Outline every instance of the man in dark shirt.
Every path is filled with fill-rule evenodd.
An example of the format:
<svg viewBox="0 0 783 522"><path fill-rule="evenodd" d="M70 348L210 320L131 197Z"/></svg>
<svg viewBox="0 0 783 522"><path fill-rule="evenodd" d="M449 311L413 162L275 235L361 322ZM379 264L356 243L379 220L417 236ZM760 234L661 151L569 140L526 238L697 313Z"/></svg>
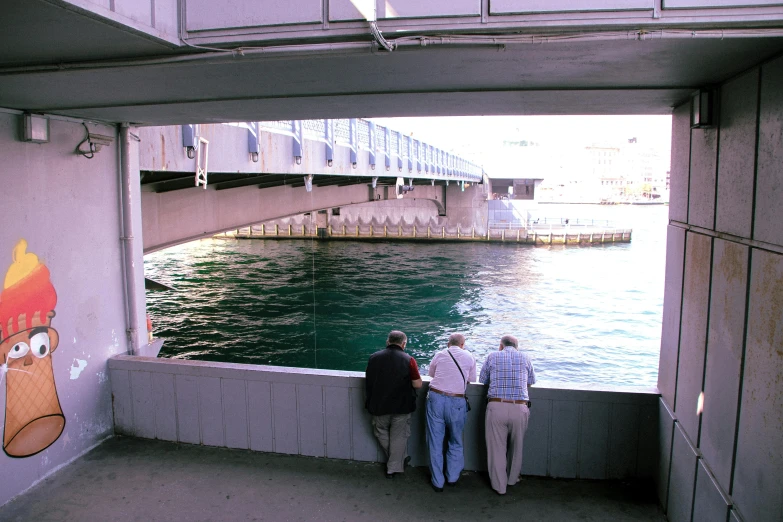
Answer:
<svg viewBox="0 0 783 522"><path fill-rule="evenodd" d="M372 417L374 433L387 457L387 478L393 478L394 473L402 473L407 456L407 443L410 433L410 415L416 408L416 390L422 386L422 382L415 359L404 352L408 337L402 331L391 331L388 337L386 348L375 353L369 359L365 374L366 400L365 405Z"/></svg>

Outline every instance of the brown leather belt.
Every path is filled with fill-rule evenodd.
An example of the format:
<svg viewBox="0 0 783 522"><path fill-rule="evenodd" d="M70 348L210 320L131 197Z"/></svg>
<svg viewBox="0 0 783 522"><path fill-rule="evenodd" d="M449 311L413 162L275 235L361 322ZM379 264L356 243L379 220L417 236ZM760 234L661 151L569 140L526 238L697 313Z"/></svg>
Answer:
<svg viewBox="0 0 783 522"><path fill-rule="evenodd" d="M465 397L465 395L463 394L458 394L446 392L437 389L431 386L430 386L429 390L442 395L452 397Z"/></svg>
<svg viewBox="0 0 783 522"><path fill-rule="evenodd" d="M529 401L527 400L514 400L498 398L490 398L489 397L488 402L499 402L503 403L522 404L529 406Z"/></svg>

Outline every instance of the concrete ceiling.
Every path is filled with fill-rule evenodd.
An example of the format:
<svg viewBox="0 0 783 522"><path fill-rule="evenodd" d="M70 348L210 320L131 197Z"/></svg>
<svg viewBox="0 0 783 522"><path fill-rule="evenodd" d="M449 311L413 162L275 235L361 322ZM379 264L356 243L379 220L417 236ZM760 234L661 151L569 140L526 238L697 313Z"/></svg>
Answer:
<svg viewBox="0 0 783 522"><path fill-rule="evenodd" d="M149 125L207 122L350 117L517 114L665 114L697 88L720 82L783 51L783 38L760 38L563 41L530 44L405 47L390 53L372 51L370 45L297 54L217 54L189 48L190 57L182 61L183 50L120 26L110 25L39 0L12 0L0 21L0 107L111 121L126 121ZM164 60L155 64L146 58L153 56ZM202 58L190 59L195 53L205 53ZM87 62L114 59L113 63ZM65 63L65 67L44 67Z"/></svg>

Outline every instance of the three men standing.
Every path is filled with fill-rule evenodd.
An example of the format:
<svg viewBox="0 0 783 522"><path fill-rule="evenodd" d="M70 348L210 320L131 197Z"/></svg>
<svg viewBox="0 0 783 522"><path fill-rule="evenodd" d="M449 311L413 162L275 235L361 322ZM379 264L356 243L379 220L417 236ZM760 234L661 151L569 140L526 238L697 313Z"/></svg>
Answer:
<svg viewBox="0 0 783 522"><path fill-rule="evenodd" d="M415 359L404 352L408 337L402 331L391 331L388 336L386 348L374 353L369 359L365 374L366 399L365 406L371 415L374 433L387 457L387 469L386 478L393 478L394 473L402 473L407 459L407 444L410 433L410 414L416 409L416 390L422 386L422 382Z"/></svg>
<svg viewBox="0 0 783 522"><path fill-rule="evenodd" d="M464 348L465 338L462 334L454 333L449 338L447 348L437 353L430 362L429 373L431 379L426 404L426 416L427 440L430 458L431 482L433 489L438 492L443 491L444 481L451 485L456 483L464 466L464 460L462 439L467 413L466 391L468 383L476 380L476 363L474 357ZM444 478L444 438L448 434Z"/></svg>
<svg viewBox="0 0 783 522"><path fill-rule="evenodd" d="M490 354L482 368L479 379L481 383L488 384L488 401L485 422L485 432L488 460L488 469L492 487L498 494L505 495L507 486L516 484L522 468L523 440L528 423L530 402L527 387L535 383L535 375L532 363L526 353L517 350L518 342L515 337L507 335L502 337L498 351Z"/></svg>

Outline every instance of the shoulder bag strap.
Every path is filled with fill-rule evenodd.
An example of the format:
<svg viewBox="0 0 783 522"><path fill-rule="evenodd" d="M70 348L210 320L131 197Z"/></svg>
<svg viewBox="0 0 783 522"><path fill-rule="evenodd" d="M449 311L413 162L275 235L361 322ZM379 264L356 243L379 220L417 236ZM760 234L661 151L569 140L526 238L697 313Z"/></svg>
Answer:
<svg viewBox="0 0 783 522"><path fill-rule="evenodd" d="M465 391L463 392L465 395L467 388L467 379L466 379L463 371L453 355L447 347L447 352L455 363L465 383Z"/></svg>

